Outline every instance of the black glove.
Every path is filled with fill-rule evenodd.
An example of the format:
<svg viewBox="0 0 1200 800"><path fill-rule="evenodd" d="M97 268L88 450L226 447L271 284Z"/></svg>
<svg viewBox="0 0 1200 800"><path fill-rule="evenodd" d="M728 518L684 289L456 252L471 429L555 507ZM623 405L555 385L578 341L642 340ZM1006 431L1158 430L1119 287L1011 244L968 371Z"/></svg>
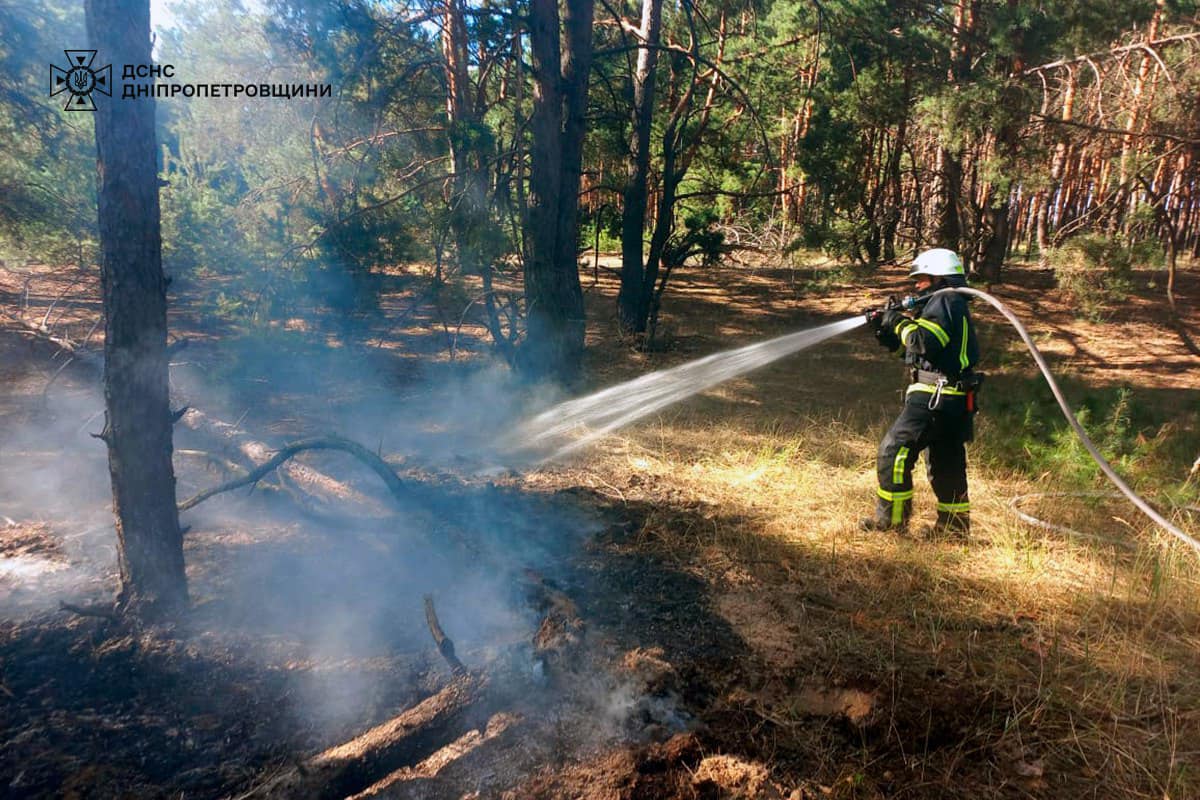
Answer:
<svg viewBox="0 0 1200 800"><path fill-rule="evenodd" d="M899 308L890 308L884 310L881 316L880 322L880 326L883 330L894 334L897 325L904 321L909 319Z"/></svg>
<svg viewBox="0 0 1200 800"><path fill-rule="evenodd" d="M901 347L901 341L892 329L885 327L880 327L875 330L875 336L880 345L891 351L895 351Z"/></svg>

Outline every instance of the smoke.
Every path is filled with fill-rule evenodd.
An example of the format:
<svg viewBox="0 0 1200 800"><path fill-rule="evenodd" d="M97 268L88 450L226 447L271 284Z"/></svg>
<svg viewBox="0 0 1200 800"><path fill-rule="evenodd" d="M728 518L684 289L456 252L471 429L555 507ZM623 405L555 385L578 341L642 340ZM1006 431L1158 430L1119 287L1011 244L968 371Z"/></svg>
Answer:
<svg viewBox="0 0 1200 800"><path fill-rule="evenodd" d="M89 434L101 429L103 401L97 388L68 376L60 377L46 394L42 393L56 366L43 347L15 345L8 341L0 355L12 365L0 404L4 411L0 426L0 612L11 618L25 617L56 608L59 602L101 598L116 579L115 533L111 514L106 451L103 443Z"/></svg>
<svg viewBox="0 0 1200 800"><path fill-rule="evenodd" d="M272 477L255 490L220 495L183 514L196 626L237 642L247 656L287 670L296 695L297 722L327 743L416 700L415 687L428 691L446 672L425 623L422 597L432 594L441 623L464 662L473 667L501 656L528 662L529 641L539 622L518 588L523 570L531 568L551 574L600 525L588 511L475 476L505 463L494 443L520 422L530 404L545 405L557 398L553 389L527 386L505 368L484 359L448 362L426 351L420 337L399 337L400 346L380 349L370 319L345 321L334 336L320 325L323 311L291 331L276 325L187 346L172 373L173 405L187 404L275 446L303 437L333 435L355 440L389 460L414 488L413 502L401 502L387 493L376 475L345 454L307 454L299 458L371 501L329 497L302 507L278 490ZM176 456L181 498L227 477L206 469L204 458ZM176 448L228 456L218 443L180 428ZM293 307L319 308L320 298L297 298Z"/></svg>
<svg viewBox="0 0 1200 800"><path fill-rule="evenodd" d="M555 388L526 385L509 371L473 354L485 345L420 309L405 325L416 330L393 330L388 310L358 304L365 290L385 299L403 293L352 248L385 240L374 227L354 241L330 235L342 251L309 247L301 259L259 252L273 225L307 234L318 227L303 200L222 208L212 193L219 174L255 193L269 183L309 185L310 109L280 103L258 106L196 102L165 110L164 260L173 277L172 322L174 332L195 338L173 358L172 406L190 405L274 447L305 436L337 434L387 456L421 492L404 505L381 490L377 477L341 455L302 457L374 502L335 500L310 507L293 502L302 490L272 477L256 488L214 498L181 516L193 609L188 626L201 652L210 640L216 654L236 642L241 657L286 670L292 678L296 719L325 739L412 701L414 692L445 674L426 629L422 597L432 594L443 626L468 666L506 654L521 661L539 621L517 589L519 574L530 567L551 577L600 523L590 512L504 484L504 468L515 463L513 432L524 418L561 400ZM21 526L45 522L48 548L61 555L51 569L29 553L8 559L0 582L25 587L39 609L111 595L116 585L115 545L105 447L88 434L100 428L103 401L94 375L64 373L50 392L47 413L33 408L48 374L27 375L23 391L30 408L6 418L0 437L0 504ZM209 464L231 459L222 443L178 430L176 463L180 499L229 476ZM568 426L599 423L597 435L704 388L694 372L673 373L673 394L628 394L616 415L572 414ZM634 684L604 682L596 690L606 727L618 727L633 714L671 721L667 710L645 711ZM229 41L208 42L199 54L180 33L164 43L164 59L177 64L184 80L204 81ZM225 64L221 79L260 75L263 48L254 48L254 58ZM300 156L282 160L293 174L269 174L275 156L293 146ZM373 129L344 104L338 119ZM253 20L241 20L225 37L252 34ZM247 126L272 135L237 138ZM447 358L448 338L466 359ZM558 446L537 432L537 447Z"/></svg>

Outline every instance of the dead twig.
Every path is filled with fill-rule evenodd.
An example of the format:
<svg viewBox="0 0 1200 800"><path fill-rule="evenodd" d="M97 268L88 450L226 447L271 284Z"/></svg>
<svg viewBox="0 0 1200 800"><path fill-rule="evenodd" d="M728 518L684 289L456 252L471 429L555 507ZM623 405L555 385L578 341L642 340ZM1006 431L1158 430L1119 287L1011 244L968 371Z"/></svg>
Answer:
<svg viewBox="0 0 1200 800"><path fill-rule="evenodd" d="M426 594L424 598L424 608L427 624L440 653L450 667L454 676L460 676L466 674L466 668L456 656L453 641L447 637L441 627L434 607L432 595Z"/></svg>
<svg viewBox="0 0 1200 800"><path fill-rule="evenodd" d="M42 392L42 400L44 404L47 399L49 390L60 375L75 361L75 355L70 355L58 369L54 373L44 386Z"/></svg>
<svg viewBox="0 0 1200 800"><path fill-rule="evenodd" d="M38 327L42 329L49 330L48 324L51 314L60 301L62 301L71 290L82 281L82 277L78 277L73 281L51 302L44 315Z"/></svg>

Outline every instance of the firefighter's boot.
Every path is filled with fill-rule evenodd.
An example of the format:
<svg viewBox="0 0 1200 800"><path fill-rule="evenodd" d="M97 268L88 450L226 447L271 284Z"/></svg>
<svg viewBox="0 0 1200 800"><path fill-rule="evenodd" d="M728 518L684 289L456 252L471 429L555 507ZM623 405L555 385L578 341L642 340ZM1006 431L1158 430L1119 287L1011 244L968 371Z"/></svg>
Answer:
<svg viewBox="0 0 1200 800"><path fill-rule="evenodd" d="M903 534L908 531L908 521L911 514L911 499L900 499L894 500L881 498L877 499L874 515L861 520L859 526L862 531L890 531Z"/></svg>
<svg viewBox="0 0 1200 800"><path fill-rule="evenodd" d="M955 539L964 540L969 538L970 528L970 518L969 511L947 511L939 509L936 522L932 525L927 527L924 532L925 538L932 539Z"/></svg>

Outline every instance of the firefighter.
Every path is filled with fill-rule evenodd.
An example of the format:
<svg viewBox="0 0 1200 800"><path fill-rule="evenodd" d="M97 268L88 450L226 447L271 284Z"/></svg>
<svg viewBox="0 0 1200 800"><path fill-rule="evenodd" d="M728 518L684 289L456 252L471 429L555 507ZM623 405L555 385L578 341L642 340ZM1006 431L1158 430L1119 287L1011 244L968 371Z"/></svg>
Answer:
<svg viewBox="0 0 1200 800"><path fill-rule="evenodd" d="M924 301L915 319L893 304L881 312L870 315L876 337L882 346L903 356L911 378L906 390L903 409L881 443L877 455L878 487L875 513L861 523L862 530L907 532L913 496L912 468L919 454L926 449L929 478L937 500L937 522L924 534L964 536L969 532L969 507L965 443L972 441L975 392L982 378L973 370L979 359L979 349L965 294L949 292L929 297L940 288L967 286L961 258L952 250L939 248L923 251L914 261L909 276L915 280L917 305Z"/></svg>

